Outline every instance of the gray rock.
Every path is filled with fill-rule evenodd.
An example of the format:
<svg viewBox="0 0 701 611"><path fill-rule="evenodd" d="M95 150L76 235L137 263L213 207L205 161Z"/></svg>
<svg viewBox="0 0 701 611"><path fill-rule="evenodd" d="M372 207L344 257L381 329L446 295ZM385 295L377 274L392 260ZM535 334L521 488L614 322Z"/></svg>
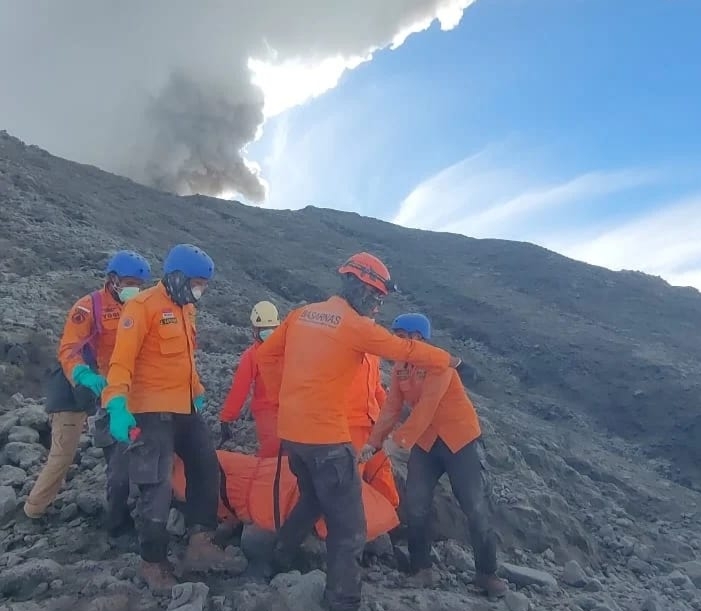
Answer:
<svg viewBox="0 0 701 611"><path fill-rule="evenodd" d="M59 564L52 560L46 559L33 559L20 565L4 570L0 573L0 594L7 596L27 596L31 594L39 584L46 582L50 582L60 577L63 569Z"/></svg>
<svg viewBox="0 0 701 611"><path fill-rule="evenodd" d="M654 572L653 567L648 563L635 556L631 556L628 560L627 567L634 573L641 575L648 575Z"/></svg>
<svg viewBox="0 0 701 611"><path fill-rule="evenodd" d="M78 505L75 503L69 503L63 507L60 511L59 515L61 522L69 522L75 518L78 515L79 511Z"/></svg>
<svg viewBox="0 0 701 611"><path fill-rule="evenodd" d="M508 591L505 596L505 603L509 611L529 611L531 606L530 601L526 595L520 592Z"/></svg>
<svg viewBox="0 0 701 611"><path fill-rule="evenodd" d="M269 585L280 594L290 611L317 611L320 607L325 587L326 575L318 569L302 575L297 571L276 575Z"/></svg>
<svg viewBox="0 0 701 611"><path fill-rule="evenodd" d="M46 451L43 447L37 444L31 444L20 442L9 442L5 447L4 452L7 459L10 463L25 470L40 463Z"/></svg>
<svg viewBox="0 0 701 611"><path fill-rule="evenodd" d="M172 598L168 606L168 611L203 611L207 603L207 597L209 592L209 588L206 584L199 582L194 583L190 582L180 583L173 587L171 592Z"/></svg>
<svg viewBox="0 0 701 611"><path fill-rule="evenodd" d="M587 577L581 566L574 560L569 560L564 566L562 576L562 581L568 585L575 587L583 587L587 582Z"/></svg>
<svg viewBox="0 0 701 611"><path fill-rule="evenodd" d="M0 468L0 486L14 486L18 487L23 485L27 479L27 473L22 469L18 467L10 465L2 465Z"/></svg>
<svg viewBox="0 0 701 611"><path fill-rule="evenodd" d="M685 574L678 570L674 570L666 577L670 582L676 586L683 586L689 584L693 585L692 580Z"/></svg>
<svg viewBox="0 0 701 611"><path fill-rule="evenodd" d="M697 588L701 588L701 561L695 560L691 561L685 562L680 565L679 566L682 572L689 577Z"/></svg>
<svg viewBox="0 0 701 611"><path fill-rule="evenodd" d="M19 422L19 418L16 413L11 413L1 416L0 417L0 439L5 438L13 427L17 426Z"/></svg>
<svg viewBox="0 0 701 611"><path fill-rule="evenodd" d="M182 513L175 508L171 508L166 528L171 535L178 536L183 536L186 532L186 528L185 519Z"/></svg>
<svg viewBox="0 0 701 611"><path fill-rule="evenodd" d="M641 611L661 611L663 609L655 595L649 595L643 602L641 607Z"/></svg>
<svg viewBox="0 0 701 611"><path fill-rule="evenodd" d="M603 585L599 580L595 579L590 579L592 580L587 581L584 586L584 590L588 592L599 592L603 590Z"/></svg>
<svg viewBox="0 0 701 611"><path fill-rule="evenodd" d="M473 572L475 568L473 559L471 555L455 541L451 540L447 540L443 546L442 553L445 564L450 568L458 572Z"/></svg>
<svg viewBox="0 0 701 611"><path fill-rule="evenodd" d="M86 514L89 515L96 515L101 512L104 506L102 496L89 492L80 492L77 496L76 501L78 508Z"/></svg>
<svg viewBox="0 0 701 611"><path fill-rule="evenodd" d="M13 426L8 433L8 441L12 442L13 441L27 443L39 443L40 437L39 432L32 428L24 426Z"/></svg>
<svg viewBox="0 0 701 611"><path fill-rule="evenodd" d="M45 410L40 406L35 405L24 408L19 411L19 422L22 426L29 427L41 432L49 430L49 417Z"/></svg>
<svg viewBox="0 0 701 611"><path fill-rule="evenodd" d="M544 571L515 565L508 563L502 563L499 570L500 574L514 584L520 587L531 585L536 585L557 588L557 581L552 575Z"/></svg>
<svg viewBox="0 0 701 611"><path fill-rule="evenodd" d="M0 486L0 524L3 523L13 515L17 506L17 497L14 489L9 486Z"/></svg>

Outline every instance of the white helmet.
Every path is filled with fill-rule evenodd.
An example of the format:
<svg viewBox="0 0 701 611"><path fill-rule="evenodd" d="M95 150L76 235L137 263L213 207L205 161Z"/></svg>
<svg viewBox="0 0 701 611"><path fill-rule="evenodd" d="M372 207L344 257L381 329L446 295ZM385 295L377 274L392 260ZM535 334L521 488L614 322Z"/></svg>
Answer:
<svg viewBox="0 0 701 611"><path fill-rule="evenodd" d="M278 310L274 304L268 301L262 301L255 304L251 312L250 320L253 327L261 328L266 327L276 327L280 325Z"/></svg>

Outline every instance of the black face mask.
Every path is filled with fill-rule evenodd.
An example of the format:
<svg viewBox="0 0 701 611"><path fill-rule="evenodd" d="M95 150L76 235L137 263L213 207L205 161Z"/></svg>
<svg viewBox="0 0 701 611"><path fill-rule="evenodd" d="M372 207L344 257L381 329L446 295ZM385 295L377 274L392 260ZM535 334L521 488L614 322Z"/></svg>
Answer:
<svg viewBox="0 0 701 611"><path fill-rule="evenodd" d="M344 298L355 311L362 316L374 317L374 311L377 307L381 306L383 301L381 295L360 281L354 275L348 274L342 279L342 287L340 296Z"/></svg>
<svg viewBox="0 0 701 611"><path fill-rule="evenodd" d="M193 304L197 302L192 292L189 280L181 271L175 271L163 276L162 281L171 300L181 307L189 303Z"/></svg>

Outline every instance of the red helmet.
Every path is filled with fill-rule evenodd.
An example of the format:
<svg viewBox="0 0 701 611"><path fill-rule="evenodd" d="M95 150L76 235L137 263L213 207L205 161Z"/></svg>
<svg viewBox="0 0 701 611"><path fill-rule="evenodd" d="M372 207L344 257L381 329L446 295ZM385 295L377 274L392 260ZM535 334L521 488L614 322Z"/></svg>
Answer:
<svg viewBox="0 0 701 611"><path fill-rule="evenodd" d="M343 264L339 267L338 272L341 274L352 274L365 284L379 291L382 295L386 295L393 291L397 290L396 285L391 281L389 272L384 263L374 256L366 252L361 252L353 255Z"/></svg>

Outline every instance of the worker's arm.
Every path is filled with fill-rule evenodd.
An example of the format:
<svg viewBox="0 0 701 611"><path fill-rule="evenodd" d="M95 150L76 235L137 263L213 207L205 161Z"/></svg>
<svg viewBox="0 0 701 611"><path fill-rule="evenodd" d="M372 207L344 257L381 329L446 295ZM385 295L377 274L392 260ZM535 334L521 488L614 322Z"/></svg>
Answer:
<svg viewBox="0 0 701 611"><path fill-rule="evenodd" d="M58 359L66 378L73 384L73 371L77 365L85 364L82 353L82 348L90 337L93 326L92 300L88 296L82 298L74 304L67 316L58 349Z"/></svg>
<svg viewBox="0 0 701 611"><path fill-rule="evenodd" d="M398 378L393 370L391 379L389 392L385 401L381 408L377 421L374 425L367 443L378 449L382 446L382 444L399 420L403 403L403 396L399 386Z"/></svg>
<svg viewBox="0 0 701 611"><path fill-rule="evenodd" d="M102 405L106 406L110 399L118 395L127 396L130 390L136 360L148 330L150 321L148 319L145 305L141 302L132 300L127 302L123 308L116 336L116 343L111 356L109 370L107 376L107 385L102 394Z"/></svg>
<svg viewBox="0 0 701 611"><path fill-rule="evenodd" d="M451 366L453 358L448 352L424 342L399 338L369 318L359 316L348 325L347 340L351 346L360 352L365 352L376 355L389 360L408 362L417 366L428 369L432 368L444 370Z"/></svg>
<svg viewBox="0 0 701 611"><path fill-rule="evenodd" d="M282 383L283 361L285 353L286 333L291 323L298 317L301 310L295 310L289 314L275 330L258 348L256 352L256 360L259 372L262 378L266 396L277 404Z"/></svg>
<svg viewBox="0 0 701 611"><path fill-rule="evenodd" d="M199 397L203 397L205 393L205 389L202 383L196 363L195 352L197 349L197 328L194 319L196 312L194 305L189 304L192 314L191 322L191 327L186 326L187 332L191 334L190 339L193 352L192 355L193 390L193 400Z"/></svg>
<svg viewBox="0 0 701 611"><path fill-rule="evenodd" d="M427 372L423 384L420 398L413 408L407 420L393 433L392 438L399 446L405 449L411 449L433 421L435 415L439 405L450 385L452 376L457 374L452 368L441 372Z"/></svg>
<svg viewBox="0 0 701 611"><path fill-rule="evenodd" d="M238 418L245 401L249 394L254 378L254 364L252 356L253 348L249 347L242 355L234 375L231 387L224 402L220 415L221 422L232 422Z"/></svg>

